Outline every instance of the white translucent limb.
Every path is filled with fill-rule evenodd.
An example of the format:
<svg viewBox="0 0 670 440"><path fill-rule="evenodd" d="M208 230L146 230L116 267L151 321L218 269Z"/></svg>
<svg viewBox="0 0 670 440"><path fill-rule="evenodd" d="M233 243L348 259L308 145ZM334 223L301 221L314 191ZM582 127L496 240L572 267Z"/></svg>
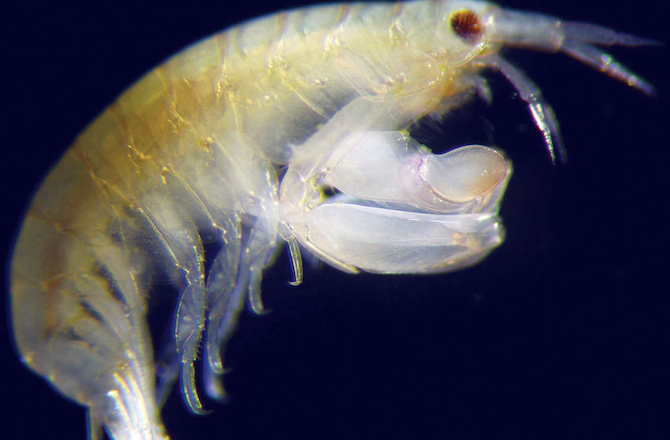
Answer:
<svg viewBox="0 0 670 440"><path fill-rule="evenodd" d="M158 420L158 412L154 403L154 397L152 391L144 382L152 379L146 370L133 359L135 354L129 351L128 355L129 363L118 369L109 377L99 377L99 382L110 388L105 392L87 397L86 403L88 407L87 418L89 440L99 440L103 439L102 426L116 440L162 440L167 439L162 426ZM64 354L76 359L76 350L64 351Z"/></svg>
<svg viewBox="0 0 670 440"><path fill-rule="evenodd" d="M204 377L205 391L210 398L224 402L226 396L221 377L225 372L222 353L236 326L239 315L244 306L245 292L248 282L248 275L240 273L240 278L232 278L237 283L244 283L239 287L235 287L225 293L221 300L216 302L216 307L210 310L210 318L208 324L208 334L207 343L205 348L207 361L204 365Z"/></svg>
<svg viewBox="0 0 670 440"><path fill-rule="evenodd" d="M203 251L196 228L189 220L180 220L176 214L177 210L173 208L165 201L162 207L159 202L154 206L152 220L164 238L174 256L177 265L182 271L184 278L184 289L180 296L175 322L175 336L176 348L180 355L182 364L181 379L183 394L193 412L199 414L205 413L196 390L194 369L193 365L196 360L202 334L205 327L205 317L206 303L204 282Z"/></svg>
<svg viewBox="0 0 670 440"><path fill-rule="evenodd" d="M302 258L299 244L295 237L289 234L285 234L284 238L286 240L290 255L294 277L294 281L288 282L293 286L298 286L302 283L303 279L303 269Z"/></svg>
<svg viewBox="0 0 670 440"><path fill-rule="evenodd" d="M93 408L89 408L86 413L87 417L87 424L88 440L102 440L104 435L103 430L103 426L102 417L98 414L97 410Z"/></svg>
<svg viewBox="0 0 670 440"><path fill-rule="evenodd" d="M651 84L619 63L611 56L598 48L575 39L566 38L563 45L562 50L571 56L589 65L594 67L610 76L628 84L651 96L655 95L655 89Z"/></svg>
<svg viewBox="0 0 670 440"><path fill-rule="evenodd" d="M554 52L563 52L619 80L648 94L653 94L654 89L652 85L614 60L611 56L596 46L637 46L662 44L656 41L619 32L612 29L587 23L575 22L564 22L554 17L534 13L503 10L495 14L493 39L507 46L521 47Z"/></svg>
<svg viewBox="0 0 670 440"><path fill-rule="evenodd" d="M181 358L177 352L173 335L168 335L171 337L165 339L161 345L161 352L155 366L156 374L156 397L157 407L160 408L165 404L167 398L172 390L172 388L180 373L182 365Z"/></svg>
<svg viewBox="0 0 670 440"><path fill-rule="evenodd" d="M128 368L119 371L113 375L114 386L106 393L95 396L91 399L91 405L87 415L89 440L100 440L102 436L101 426L104 426L110 437L116 440L168 440L169 438L160 423L155 423L155 408L152 403L146 400L152 400L153 396L147 396L143 389L143 385L138 380L144 372L135 370L132 364Z"/></svg>
<svg viewBox="0 0 670 440"><path fill-rule="evenodd" d="M588 65L649 95L654 95L654 89L651 84L619 63L611 56L596 46L636 46L661 44L656 41L623 33L604 27L586 23L572 22L564 22L554 17L535 13L504 10L496 10L489 26L491 43L508 46L555 52L563 52ZM553 162L557 160L565 161L565 151L561 142L558 124L551 107L542 97L539 88L520 70L497 55L489 55L481 59L482 63L498 70L509 80L520 96L528 105L537 126L541 131Z"/></svg>
<svg viewBox="0 0 670 440"><path fill-rule="evenodd" d="M527 75L513 65L497 55L491 55L481 60L486 65L499 71L511 84L518 93L520 98L527 103L535 123L542 134L548 151L554 164L558 159L561 163L566 161L566 152L561 137L558 122L551 106L543 97L540 89Z"/></svg>
<svg viewBox="0 0 670 440"><path fill-rule="evenodd" d="M230 219L226 220L222 228L223 249L217 255L212 263L207 284L208 310L207 335L205 347L205 357L209 366L216 374L223 374L223 364L220 356L221 342L218 336L218 330L221 320L225 315L237 283L242 245L241 243L242 237L241 225L237 215L233 215Z"/></svg>
<svg viewBox="0 0 670 440"><path fill-rule="evenodd" d="M649 95L654 95L654 87L648 82L619 63L611 56L593 45L612 46L616 45L625 46L660 45L661 43L654 40L623 33L604 27L587 23L573 22L565 22L560 25L565 37L561 47L562 51L583 62Z"/></svg>
<svg viewBox="0 0 670 440"><path fill-rule="evenodd" d="M268 209L268 216L259 217L246 237L240 234L240 226L233 228L229 225L225 228L224 239L226 246L217 256L211 268L207 289L209 300L207 334L205 348L204 376L205 390L210 398L225 402L226 396L221 377L225 372L222 354L228 341L234 332L240 314L247 299L249 308L255 313L262 314L264 310L260 295L262 276L262 268L267 265L276 246L276 238L277 232L272 221L272 209Z"/></svg>
<svg viewBox="0 0 670 440"><path fill-rule="evenodd" d="M508 176L509 166L504 157L497 151L483 146L467 146L439 155L432 154L401 132L393 131L381 132L353 132L334 147L335 152L326 166L329 170L322 182L351 197L388 203L406 204L415 208L441 213L455 213L479 211L494 191Z"/></svg>
<svg viewBox="0 0 670 440"><path fill-rule="evenodd" d="M468 266L482 258L503 241L503 229L499 218L493 213L478 214L446 215L394 210L371 206L364 206L348 203L332 203L320 206L306 218L307 234L305 238L310 245L331 258L370 272L381 273L425 273L450 271Z"/></svg>
<svg viewBox="0 0 670 440"><path fill-rule="evenodd" d="M454 270L474 264L502 242L504 233L496 212L511 172L511 166L498 151L482 146L467 146L439 155L434 155L401 132L393 131L350 132L332 147L332 154L324 166L325 171L318 184L335 188L339 194L315 206L303 209L287 209L284 220L289 229L303 246L331 265L347 271L362 270L379 273L427 273Z"/></svg>

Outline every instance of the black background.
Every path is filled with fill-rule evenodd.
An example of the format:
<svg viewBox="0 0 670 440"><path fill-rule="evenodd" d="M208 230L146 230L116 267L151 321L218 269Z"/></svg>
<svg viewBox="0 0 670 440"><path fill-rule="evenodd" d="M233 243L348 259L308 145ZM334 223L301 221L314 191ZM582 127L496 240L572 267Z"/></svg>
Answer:
<svg viewBox="0 0 670 440"><path fill-rule="evenodd" d="M488 142L504 148L515 163L515 172L501 210L508 233L506 243L479 266L453 274L425 277L347 275L327 267L308 270L302 287L287 286L292 274L285 256L266 274L263 298L271 313L259 318L245 312L226 356L233 370L225 379L233 400L226 406L205 402L214 413L203 418L188 414L178 392L173 394L162 412L173 440L273 438L282 439L547 439L668 438L668 307L667 204L668 172L668 46L612 50L620 60L658 86L658 97L650 98L564 56L517 51L507 55L540 85L559 117L570 160L566 167L552 166L524 106L503 79L492 75L494 106L470 105L447 120L441 130L464 142ZM91 2L86 5L28 1L4 13L2 108L3 251L7 254L31 192L81 129L133 81L180 48L238 22L301 3L258 1L232 4L196 1ZM62 399L44 381L24 368L14 353L7 324L2 326L3 438L32 439L52 438L85 439L84 409ZM508 0L505 7L539 11L572 20L589 21L668 43L667 20L662 1L615 3L603 0L548 2Z"/></svg>

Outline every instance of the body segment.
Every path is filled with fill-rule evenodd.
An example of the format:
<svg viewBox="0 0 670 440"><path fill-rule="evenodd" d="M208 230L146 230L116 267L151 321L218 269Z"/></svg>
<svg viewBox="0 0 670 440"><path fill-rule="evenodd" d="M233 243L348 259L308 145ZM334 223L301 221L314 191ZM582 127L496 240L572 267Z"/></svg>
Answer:
<svg viewBox="0 0 670 440"><path fill-rule="evenodd" d="M324 7L281 14L244 25L201 42L154 70L115 102L83 133L45 181L27 213L12 263L12 301L16 341L26 362L69 397L89 407L94 437L101 422L115 439L166 439L158 414L158 403L179 370L186 400L195 412L203 411L196 392L193 366L204 332L205 390L213 398L222 398L220 348L228 338L246 298L253 309L261 312L260 287L262 269L269 263L281 237L290 243L300 280L298 243L329 263L344 270L399 273L442 272L475 263L503 241L497 210L511 169L501 152L475 145L443 155L433 155L406 137L405 128L426 115L439 115L475 89L485 96L487 88L479 73L489 67L500 69L520 91L551 148L559 141L553 114L529 80L495 54L504 43L560 50L562 41L578 38L559 34L541 39L533 28L524 33L507 31L519 18L485 3L448 1ZM152 352L145 320L151 291L165 283L175 287L174 345ZM589 41L630 44L646 42L597 28ZM651 87L620 66L611 63L609 72L648 92ZM204 244L217 243L219 249L206 278ZM165 365L156 398L153 362ZM383 160L383 169L393 170L393 175L373 176L374 161ZM405 237L416 233L408 247L389 241L395 236ZM331 187L341 194L328 199L323 193ZM462 11L472 14L463 24Z"/></svg>

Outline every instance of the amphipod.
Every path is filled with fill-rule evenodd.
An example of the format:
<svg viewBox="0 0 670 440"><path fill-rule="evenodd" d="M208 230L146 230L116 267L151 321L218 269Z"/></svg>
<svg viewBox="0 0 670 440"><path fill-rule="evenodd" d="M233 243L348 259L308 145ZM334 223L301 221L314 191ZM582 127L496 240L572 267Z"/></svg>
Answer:
<svg viewBox="0 0 670 440"><path fill-rule="evenodd" d="M245 303L255 312L263 311L260 295L261 278L280 243L286 242L291 252L296 283L302 279L300 249L345 272L404 273L443 273L475 264L503 242L503 227L497 214L512 168L502 151L473 144L435 155L408 136L407 127L425 116L440 116L473 94L491 100L483 72L494 69L508 79L528 106L553 160L561 160L562 148L556 119L536 84L499 54L503 46L565 53L650 95L652 86L604 53L598 46L653 44L649 41L591 24L564 22L546 15L506 10L486 2L445 0L322 6L278 14L238 26L200 42L150 72L98 117L80 136L48 176L33 199L17 239L11 264L12 317L16 344L24 361L63 394L88 408L90 439L101 439L103 427L114 440L167 440L159 413L161 401L178 377L188 406L196 413L204 412L196 390L195 358L202 354L204 392L213 399L223 399L221 348L233 332L238 314ZM154 354L147 327L148 298L169 284L176 293L170 341Z"/></svg>

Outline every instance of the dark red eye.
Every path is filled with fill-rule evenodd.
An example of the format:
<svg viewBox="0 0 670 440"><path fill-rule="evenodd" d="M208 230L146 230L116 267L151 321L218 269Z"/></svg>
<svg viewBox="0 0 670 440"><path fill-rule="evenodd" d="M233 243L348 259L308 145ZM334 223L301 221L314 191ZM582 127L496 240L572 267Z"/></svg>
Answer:
<svg viewBox="0 0 670 440"><path fill-rule="evenodd" d="M469 43L476 43L480 38L483 32L483 27L480 22L479 17L473 12L469 10L462 10L454 13L451 17L450 23L453 30L459 37Z"/></svg>

